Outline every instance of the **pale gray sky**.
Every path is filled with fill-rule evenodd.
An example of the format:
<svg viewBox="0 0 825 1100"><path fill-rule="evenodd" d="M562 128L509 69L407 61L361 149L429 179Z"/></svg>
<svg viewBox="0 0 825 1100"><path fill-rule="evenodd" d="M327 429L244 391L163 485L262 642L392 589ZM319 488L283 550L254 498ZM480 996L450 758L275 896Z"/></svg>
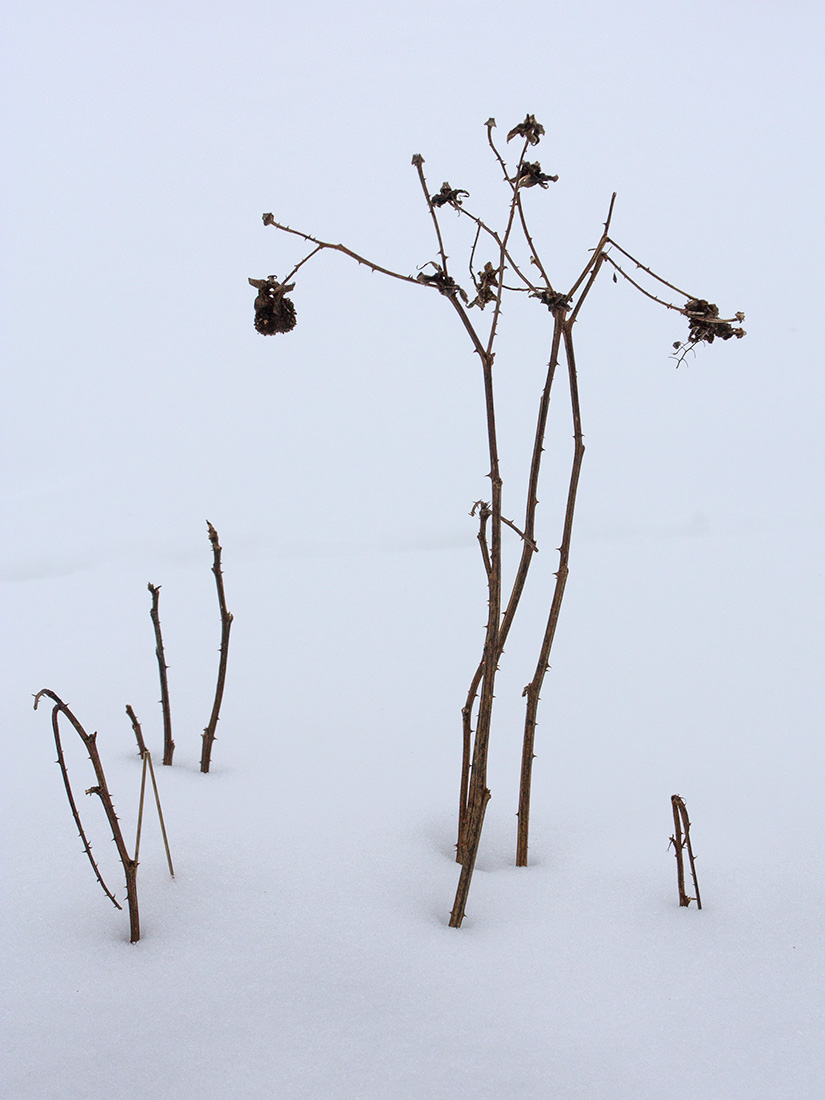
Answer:
<svg viewBox="0 0 825 1100"><path fill-rule="evenodd" d="M319 495L339 539L460 536L460 510L482 471L475 366L441 303L363 273L340 257L325 258L305 273L295 294L300 324L290 336L267 340L252 331L249 276L282 272L295 249L259 223L263 210L408 271L430 258L433 244L409 155L421 151L433 186L449 178L492 211L499 180L484 146L483 122L492 114L508 127L533 111L548 129L540 157L561 179L550 192L530 195L535 233L563 282L594 244L611 190L618 190L615 237L680 285L747 315L748 340L707 349L677 376L666 356L682 322L605 281L582 319L579 336L587 452L582 527L689 523L700 512L713 524L804 520L817 501L823 384L816 333L821 177L821 16L815 4L644 4L537 5L516 3L320 4L29 4L6 15L6 388L4 442L14 522L24 553L51 554L53 537L28 511L57 515L68 546L99 552L156 525L174 543L207 512L287 542L284 511L297 532L311 527ZM412 518L409 497L432 501ZM420 464L421 432L429 428L426 461ZM499 394L509 401L503 360Z"/></svg>

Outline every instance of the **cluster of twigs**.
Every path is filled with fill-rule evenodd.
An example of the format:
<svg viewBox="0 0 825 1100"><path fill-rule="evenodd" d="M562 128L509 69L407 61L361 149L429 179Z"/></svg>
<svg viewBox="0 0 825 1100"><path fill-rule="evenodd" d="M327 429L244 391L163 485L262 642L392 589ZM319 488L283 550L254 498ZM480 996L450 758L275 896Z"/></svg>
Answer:
<svg viewBox="0 0 825 1100"><path fill-rule="evenodd" d="M434 195L427 185L420 153L412 157L434 230L437 252L415 275L395 271L373 262L344 245L325 241L276 221L271 212L263 215L264 224L298 237L313 247L280 283L274 275L267 280L248 280L255 286L295 287L291 280L306 262L322 251L338 251L375 272L439 292L455 311L482 366L489 459L490 501L475 501L471 514L479 517L478 539L488 586L488 615L483 649L462 709L463 752L460 785L457 860L462 866L450 924L458 928L463 920L490 791L487 786L487 765L496 674L537 547L535 530L538 489L551 392L560 361L565 364L570 401L574 443L555 586L533 677L523 691L526 701L518 817L517 865L527 865L532 765L538 706L568 577L573 520L584 449L573 339L574 327L587 296L605 262L649 298L688 318L689 336L679 358L698 343L744 335L703 299L684 293L616 244L609 234L616 195L611 199L603 230L585 265L569 289L561 290L552 283L529 230L523 195L530 188L545 190L559 177L544 172L539 161L527 161L527 152L540 142L545 130L531 114L507 134L507 141L522 139L518 160L509 167L494 140L495 118L486 121L487 143L501 170L508 195L503 228L496 231L467 207L468 191L445 182ZM550 353L537 414L523 526L504 517L493 380L495 348L505 291L526 293L549 311L551 320ZM440 218L446 208L473 222L476 228L468 266L475 297L472 301L449 267ZM521 541L521 556L514 574L505 585L502 570L502 528L510 528ZM641 285L639 273L676 294L677 301L669 301ZM474 264L478 247L486 247L489 257L479 270ZM621 267L625 260L637 266L635 279ZM255 301L256 327L260 332L261 296ZM493 311L484 327L480 315L489 304ZM526 258L516 262L516 246ZM515 284L505 284L505 273Z"/></svg>
<svg viewBox="0 0 825 1100"><path fill-rule="evenodd" d="M134 855L129 855L107 785L97 744L97 733L88 735L67 705L51 690L43 689L35 696L34 709L44 695L53 701L52 723L59 764L70 807L87 855L98 881L106 894L117 908L122 907L104 882L94 857L73 795L60 737L58 716L62 713L75 729L86 747L96 775L97 784L87 790L86 794L97 794L101 800L124 871L130 918L130 942L138 942L140 934L137 888L137 874L147 775L151 781L170 873L174 878L174 871L151 753L146 746L141 726L131 705L126 705L126 712L131 722L143 764ZM215 695L209 722L203 733L201 772L208 773L225 686L230 628L234 616L227 610L221 566L221 548L216 530L211 523L207 523L210 542L213 550L213 572L215 576L221 620L220 656ZM160 587L150 583L148 587L152 600L150 615L153 624L160 680L164 738L163 764L172 766L175 744L172 738L171 709L165 655L160 621L159 606Z"/></svg>
<svg viewBox="0 0 825 1100"><path fill-rule="evenodd" d="M208 532L213 554L212 572L215 578L221 622L221 633L220 654L215 695L209 721L203 735L200 772L209 773L212 754L225 686L230 631L234 616L227 609L221 564L222 549L220 545L217 531L211 523L207 521ZM164 736L163 765L172 766L175 743L172 738L171 711L166 662L159 615L159 601L160 587L149 583L148 589L152 597L152 605L150 613L155 635L161 694Z"/></svg>

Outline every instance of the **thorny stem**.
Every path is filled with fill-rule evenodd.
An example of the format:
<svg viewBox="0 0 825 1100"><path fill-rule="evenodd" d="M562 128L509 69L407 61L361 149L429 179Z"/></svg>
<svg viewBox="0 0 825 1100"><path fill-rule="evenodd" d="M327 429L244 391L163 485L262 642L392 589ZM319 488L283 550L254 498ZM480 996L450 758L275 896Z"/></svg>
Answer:
<svg viewBox="0 0 825 1100"><path fill-rule="evenodd" d="M442 270L445 276L448 276L447 259L437 214L433 204L423 171L424 158L419 154L415 154L412 159L412 163L416 168L420 182L434 226L437 238L439 251L442 262Z"/></svg>
<svg viewBox="0 0 825 1100"><path fill-rule="evenodd" d="M669 841L673 845L677 864L677 881L680 906L688 907L692 900L696 900L698 910L702 909L701 898L699 890L694 857L690 837L690 823L684 800L678 795L673 795L671 799L674 824L674 834ZM687 849L695 893L695 899L686 894L685 883L683 853Z"/></svg>
<svg viewBox="0 0 825 1100"><path fill-rule="evenodd" d="M609 239L608 234L617 195L614 191L612 195L602 237L580 275L567 295L568 300L571 300L580 286L603 253L603 250ZM593 282L593 276L590 281L578 305L580 305Z"/></svg>
<svg viewBox="0 0 825 1100"><path fill-rule="evenodd" d="M552 285L544 267L536 250L531 236L529 232L523 208L520 193L517 197L517 207L524 235L530 251L531 260L540 272L548 290L553 291Z"/></svg>
<svg viewBox="0 0 825 1100"><path fill-rule="evenodd" d="M200 767L201 773L209 773L211 756L225 685L227 666L230 631L234 616L227 610L221 566L221 550L216 529L207 521L209 537L213 550L213 563L212 570L215 577L221 621L221 633L220 656L215 695L209 722L203 733L202 753Z"/></svg>
<svg viewBox="0 0 825 1100"><path fill-rule="evenodd" d="M500 659L523 592L534 552L539 551L534 539L536 510L539 502L537 494L552 387L558 361L564 314L560 309L554 313L554 331L545 384L539 404L530 473L524 528L522 554L502 620L498 640L498 655ZM468 794L472 738L472 711L485 666L481 660L472 679L462 711L462 754L457 851L456 861L462 864L465 851L468 819L467 798Z"/></svg>
<svg viewBox="0 0 825 1100"><path fill-rule="evenodd" d="M517 866L527 866L527 861L532 765L537 713L542 685L549 666L549 659L558 622L569 570L568 566L576 499L582 461L585 450L582 433L576 370L571 327L572 321L563 323L563 333L568 372L574 433L574 453L568 490L562 541L559 551L559 566L549 616L534 676L523 692L527 699L523 745L518 817Z"/></svg>
<svg viewBox="0 0 825 1100"><path fill-rule="evenodd" d="M126 705L126 710L127 714L130 719L136 738L140 757L143 758L147 750L144 740L141 727L136 715L133 709L130 705Z"/></svg>
<svg viewBox="0 0 825 1100"><path fill-rule="evenodd" d="M129 856L107 784L96 741L97 734L88 735L70 709L55 693L48 689L41 689L34 698L34 709L44 695L53 701L52 722L61 770L71 809L87 854L98 880L105 892L117 907L122 908L105 885L92 855L89 843L84 832L71 790L60 738L58 714L63 713L81 738L88 752L98 783L87 790L86 794L97 794L101 801L124 870L130 919L130 940L134 943L140 939L140 929L137 890L137 861Z"/></svg>
<svg viewBox="0 0 825 1100"><path fill-rule="evenodd" d="M607 242L635 264L639 269L643 270L653 278L678 294L690 300L696 298L697 296L689 294L680 289L657 274L649 267L644 265L611 238ZM605 231L607 234L607 226Z"/></svg>
<svg viewBox="0 0 825 1100"><path fill-rule="evenodd" d="M164 746L163 765L172 766L175 743L172 738L171 715L167 673L159 614L159 597L160 587L149 583L147 587L152 597L152 606L150 613L154 629L156 644L156 655L158 663L160 680L164 735Z"/></svg>
<svg viewBox="0 0 825 1100"><path fill-rule="evenodd" d="M660 298L647 290L623 270L612 258L609 253L602 253L602 259L606 260L614 269L636 289L646 297L664 306L668 309L684 313L684 309Z"/></svg>
<svg viewBox="0 0 825 1100"><path fill-rule="evenodd" d="M367 266L370 270L419 286L426 286L431 285L420 281L413 277L396 272L375 263L351 250L342 244L337 244L321 241L315 237L276 222L271 213L263 214L263 222L265 226L271 226L284 232L295 235L318 246L311 255L323 249L341 252L353 259L359 264Z"/></svg>
<svg viewBox="0 0 825 1100"><path fill-rule="evenodd" d="M281 281L281 285L287 285L290 281L300 268L322 249L323 246L319 244L291 270L287 276Z"/></svg>
<svg viewBox="0 0 825 1100"><path fill-rule="evenodd" d="M463 205L459 208L459 213L464 215L474 222L479 229L487 233L495 242L500 252L503 251L507 263L513 271L526 285L522 288L514 288L505 286L504 289L528 291L535 291L537 288L520 269L507 249L502 249L502 241L499 235L484 223L482 219L467 209ZM471 275L472 273L472 257L471 260ZM473 280L475 285L475 278L473 274Z"/></svg>

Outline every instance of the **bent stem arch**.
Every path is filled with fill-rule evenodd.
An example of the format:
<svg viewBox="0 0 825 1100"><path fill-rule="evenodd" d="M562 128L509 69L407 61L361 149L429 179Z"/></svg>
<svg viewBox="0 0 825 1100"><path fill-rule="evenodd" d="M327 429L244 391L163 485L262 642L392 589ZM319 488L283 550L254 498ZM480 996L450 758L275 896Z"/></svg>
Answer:
<svg viewBox="0 0 825 1100"><path fill-rule="evenodd" d="M73 795L63 752L59 727L59 714L63 714L81 738L88 752L98 784L86 790L86 794L96 794L100 799L124 870L130 922L130 941L134 943L140 940L140 929L137 887L137 861L129 856L107 784L97 745L97 733L88 734L66 704L51 690L43 689L34 696L34 710L43 696L53 700L52 724L61 772L69 803L87 855L100 885L106 894L117 908L122 908L104 882L92 853Z"/></svg>

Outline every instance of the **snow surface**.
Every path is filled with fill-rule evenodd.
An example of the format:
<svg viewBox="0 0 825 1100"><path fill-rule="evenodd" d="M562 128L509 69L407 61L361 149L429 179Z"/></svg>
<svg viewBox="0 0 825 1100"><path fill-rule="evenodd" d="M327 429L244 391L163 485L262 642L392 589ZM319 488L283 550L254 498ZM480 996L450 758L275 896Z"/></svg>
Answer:
<svg viewBox="0 0 825 1100"><path fill-rule="evenodd" d="M822 383L818 268L821 230L819 7L691 7L578 5L561 24L518 0L506 5L283 5L63 6L31 2L10 21L9 229L8 372L4 401L2 776L4 1093L10 1100L447 1100L816 1100L825 1094L822 779L823 760ZM531 678L551 590L572 434L563 388L553 402L535 564L498 681L485 831L463 928L447 927L459 870L454 860L461 704L483 640L485 592L470 505L488 489L480 375L464 336L437 296L373 276L340 257L320 257L301 272L295 333L264 340L253 331L251 277L283 272L302 255L259 221L264 210L411 272L431 258L430 229L408 158L422 151L431 182L465 186L491 218L500 193L480 125L495 112L503 132L530 109L548 129L542 163L562 178L551 193L528 196L537 238L566 281L594 245L614 187L617 239L694 291L747 315L748 339L704 349L677 372L667 354L683 323L604 279L576 326L586 451L566 597L539 718L529 868L513 867L524 684ZM177 875L170 879L150 805L140 852L141 943L95 884L65 802L46 707L31 711L33 693L54 689L98 741L128 842L134 835L141 768L124 705L135 707L154 755ZM518 304L504 315L497 371L506 514L518 517L549 334ZM227 688L210 775L199 774L200 736L210 714L220 632L205 520L219 530L232 630ZM670 834L672 793L690 809L704 909L679 909ZM79 739L64 729L69 768L107 881L124 893ZM159 584L177 748L173 767L161 768L161 719L147 583Z"/></svg>

